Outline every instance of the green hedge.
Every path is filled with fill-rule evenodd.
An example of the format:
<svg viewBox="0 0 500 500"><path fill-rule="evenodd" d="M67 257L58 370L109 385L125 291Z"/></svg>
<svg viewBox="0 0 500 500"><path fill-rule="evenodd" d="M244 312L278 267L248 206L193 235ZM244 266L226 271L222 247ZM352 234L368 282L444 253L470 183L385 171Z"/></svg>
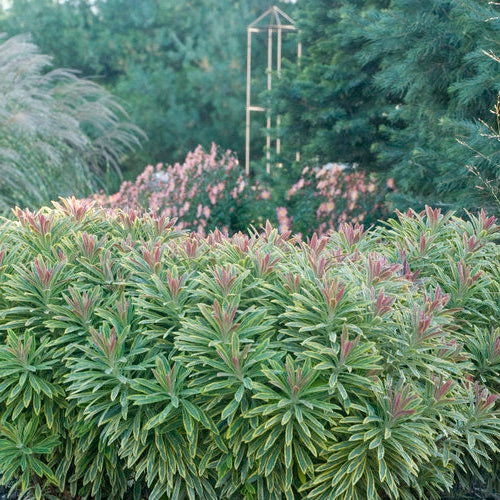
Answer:
<svg viewBox="0 0 500 500"><path fill-rule="evenodd" d="M217 231L206 238L178 231L169 220L151 215L95 210L85 202L64 199L55 207L35 214L20 210L0 228L0 472L5 483L34 497L254 499L306 498L317 499L436 498L452 488L498 491L500 416L496 400L500 387L500 283L499 250L493 241L498 227L482 213L466 221L429 209L424 213L399 214L384 227L369 231L347 224L327 237L300 242L267 226L260 234L225 236Z"/></svg>

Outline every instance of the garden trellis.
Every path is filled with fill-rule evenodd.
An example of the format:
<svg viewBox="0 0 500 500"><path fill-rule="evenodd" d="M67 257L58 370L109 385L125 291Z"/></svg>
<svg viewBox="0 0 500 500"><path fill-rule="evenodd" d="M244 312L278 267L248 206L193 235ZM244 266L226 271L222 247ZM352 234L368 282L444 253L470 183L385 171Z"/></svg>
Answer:
<svg viewBox="0 0 500 500"><path fill-rule="evenodd" d="M245 159L245 170L247 175L249 175L250 169L250 148L251 126L251 112L267 112L266 127L266 172L270 173L271 157L271 129L272 123L270 111L268 108L252 105L252 83L251 79L252 71L252 33L267 33L267 89L269 92L272 88L273 61L274 57L273 42L275 32L277 34L276 63L276 70L278 77L280 76L282 59L282 38L283 32L288 33L300 33L296 27L294 20L276 6L273 6L248 26L247 31L247 83L246 106L246 136ZM279 156L281 152L281 140L279 136L279 130L281 123L281 118L278 114L276 118L276 126L278 133L276 140L276 152ZM302 49L300 39L297 43L297 58L300 60ZM299 159L299 153L297 153L297 159ZM267 25L263 24L268 20Z"/></svg>

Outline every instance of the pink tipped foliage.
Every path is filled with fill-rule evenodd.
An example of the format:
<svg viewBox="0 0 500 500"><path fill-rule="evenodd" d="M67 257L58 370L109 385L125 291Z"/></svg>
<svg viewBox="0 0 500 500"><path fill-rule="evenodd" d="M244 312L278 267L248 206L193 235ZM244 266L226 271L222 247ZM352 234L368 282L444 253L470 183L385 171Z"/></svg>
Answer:
<svg viewBox="0 0 500 500"><path fill-rule="evenodd" d="M301 238L269 223L247 234L216 229L205 236L178 226L166 215L176 207L205 220L206 228L220 201L234 190L222 178L212 181L201 209L191 206L204 174L218 168L237 169L233 159L197 150L183 166L154 169L121 191L136 193L134 205L122 210L69 199L35 213L16 209L13 219L0 227L0 482L12 484L26 497L77 498L294 498L350 500L356 498L435 498L458 485L483 478L497 488L500 457L500 319L497 222L482 212L464 220L428 207L422 212L399 213L383 227L365 229L359 221L345 220L338 229ZM141 200L151 182L163 182L175 204L161 194ZM159 204L163 213L141 213L142 202ZM169 188L168 180L153 173L172 174L184 192ZM333 189L333 182L319 175L322 189Z"/></svg>

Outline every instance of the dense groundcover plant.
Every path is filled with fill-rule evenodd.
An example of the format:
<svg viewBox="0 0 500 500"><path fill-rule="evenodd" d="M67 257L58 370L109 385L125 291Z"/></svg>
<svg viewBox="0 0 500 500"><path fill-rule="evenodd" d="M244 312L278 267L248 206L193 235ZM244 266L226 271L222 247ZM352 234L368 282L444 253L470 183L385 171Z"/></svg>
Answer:
<svg viewBox="0 0 500 500"><path fill-rule="evenodd" d="M300 241L267 225L260 233L224 235L217 230L205 237L178 229L167 217L93 208L90 203L71 199L36 213L18 210L0 229L0 476L29 498L230 498L263 499L302 498L319 499L436 498L454 486L467 490L479 481L484 491L498 492L500 353L498 294L500 290L499 249L493 242L499 227L482 212L466 221L430 208L423 213L400 213L385 226L369 231L349 223L323 237Z"/></svg>

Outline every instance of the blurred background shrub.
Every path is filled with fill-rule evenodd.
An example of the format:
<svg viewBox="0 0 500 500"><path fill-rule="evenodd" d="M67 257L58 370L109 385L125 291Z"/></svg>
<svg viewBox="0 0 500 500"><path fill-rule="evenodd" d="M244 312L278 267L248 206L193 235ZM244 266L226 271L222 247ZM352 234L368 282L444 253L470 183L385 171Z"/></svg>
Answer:
<svg viewBox="0 0 500 500"><path fill-rule="evenodd" d="M498 190L498 141L487 141L496 120L490 110L495 104L500 87L496 57L499 52L499 5L485 0L425 0L414 5L404 0L343 0L333 3L328 0L301 0L295 4L278 2L296 20L305 52L299 66L289 50L295 41L287 38L281 81L275 77L272 95L261 95L259 83L265 77L266 37L255 37L255 97L271 104L273 114L281 113L283 154L272 159L284 169L274 168L270 177L265 174L261 161L263 156L262 125L255 121L252 146L254 168L251 181L272 187L275 206L286 206L287 191L297 182L304 167L337 163L356 166L369 179L377 173L381 186L392 177L398 189L384 192L388 209L422 208L426 203L460 210L499 209L489 189L477 190L482 185L470 165ZM213 142L243 158L246 44L245 27L270 5L266 0L194 0L189 2L142 0L139 5L135 0L11 0L9 8L0 8L0 30L10 36L29 32L43 53L52 54L56 67L72 67L100 84L123 102L133 122L144 129L150 139L141 150L119 155L124 178L134 180L146 164L179 162L200 143L206 151ZM121 176L110 173L104 181L109 194L120 188ZM302 151L301 163L294 165L295 150ZM89 176L82 177L78 186L89 185ZM51 177L56 186L60 177L55 173ZM290 213L298 224L300 213ZM57 195L69 193L56 187Z"/></svg>
<svg viewBox="0 0 500 500"><path fill-rule="evenodd" d="M272 185L266 187L257 180L252 181L244 175L235 155L229 151L221 153L214 143L208 153L200 146L188 154L184 162L169 166L162 165L149 166L133 181L124 181L119 191L113 195L99 194L93 195L90 199L107 208L119 208L142 212L149 211L159 215L177 218L179 227L189 228L203 234L217 227L230 232L244 231L251 225L262 225L267 219L279 224L281 232L292 230L305 236L315 232L324 233L347 221L358 223L373 223L385 215L383 201L387 189L383 188L375 175L367 176L366 173L345 165L329 164L320 168L305 167L299 180L286 191L286 197ZM282 180L279 187L287 187L286 183ZM394 186L392 179L386 183L390 186Z"/></svg>
<svg viewBox="0 0 500 500"><path fill-rule="evenodd" d="M261 202L270 198L270 192L260 187L258 182L251 184L244 175L235 155L228 151L221 153L214 143L208 153L200 146L188 154L184 162L166 166L159 164L154 167L150 165L133 181L124 181L118 193L108 196L104 194L94 195L91 199L96 200L101 206L109 208L119 208L142 212L149 211L172 218L177 218L179 227L188 227L203 234L217 227L233 231L246 230L250 224L262 219L266 208Z"/></svg>
<svg viewBox="0 0 500 500"><path fill-rule="evenodd" d="M283 212L282 207L278 208L278 219L281 213L280 225L285 223L288 228L303 234L310 234L312 229L321 233L338 228L340 224L346 222L370 224L375 222L385 215L383 200L388 189L382 185L376 173L369 175L365 172L344 164L332 163L319 167L304 167L300 179L288 190L285 208L288 214L294 214L286 219L282 216ZM385 185L391 188L395 187L393 180L389 179Z"/></svg>

